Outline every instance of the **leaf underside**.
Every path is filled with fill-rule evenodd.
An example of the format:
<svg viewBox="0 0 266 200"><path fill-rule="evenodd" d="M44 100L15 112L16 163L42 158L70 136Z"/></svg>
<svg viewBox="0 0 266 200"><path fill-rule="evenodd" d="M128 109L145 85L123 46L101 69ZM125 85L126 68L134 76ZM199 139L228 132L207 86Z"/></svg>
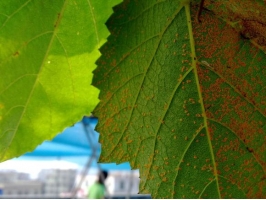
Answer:
<svg viewBox="0 0 266 200"><path fill-rule="evenodd" d="M262 40L265 29L264 25L255 38L250 36L251 28L247 35L247 27L243 26L244 22L238 14L239 9L251 9L245 13L256 14L258 10L252 9L252 1L241 1L248 6L238 9L239 1L206 1L205 8L200 17L201 23L197 22L198 1L193 2L192 6L186 1L179 0L159 1L136 1L126 1L115 8L115 12L109 20L107 24L111 34L107 42L101 49L102 57L97 61L98 67L94 72L93 84L100 89L100 102L93 113L100 119L97 129L100 133L100 140L102 147L100 162L115 162L120 163L129 161L133 169L139 169L141 178L140 193L151 193L153 198L266 198L266 148L265 144L266 138L266 97L265 85L266 62ZM211 4L220 5L221 9L214 12ZM265 13L265 7L261 6L259 12ZM231 12L222 11L231 7ZM264 2L257 0L256 5Z"/></svg>
<svg viewBox="0 0 266 200"><path fill-rule="evenodd" d="M45 140L51 139L66 127L72 125L85 115L89 115L98 102L98 90L90 85L92 80L92 70L96 68L95 62L100 55L98 48L104 41L109 33L104 24L112 12L112 7L121 0L101 3L96 0L59 0L55 1L51 0L43 1L31 0L0 1L0 69L1 73L0 88L0 161L12 158L33 150L39 144Z"/></svg>

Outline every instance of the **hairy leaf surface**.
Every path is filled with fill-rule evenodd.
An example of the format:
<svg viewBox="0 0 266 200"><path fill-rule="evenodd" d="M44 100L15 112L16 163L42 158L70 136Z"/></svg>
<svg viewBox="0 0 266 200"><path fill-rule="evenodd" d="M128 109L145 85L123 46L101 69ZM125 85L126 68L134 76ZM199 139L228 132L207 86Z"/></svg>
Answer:
<svg viewBox="0 0 266 200"><path fill-rule="evenodd" d="M153 198L266 198L266 145L266 125L265 85L266 61L262 42L257 42L264 39L265 26L263 25L258 37L243 35L242 16L238 14L239 9L243 9L251 15L258 13L253 10L249 12L250 6L237 7L238 1L207 1L199 23L197 16L199 1L195 1L191 6L189 1L184 0L146 1L133 0L127 1L115 8L115 12L107 23L111 34L107 43L101 49L103 56L99 59L93 82L100 90L100 103L95 110L95 114L100 119L97 129L100 133L100 140L102 147L101 162L115 162L119 163L129 161L133 169L139 168L141 181L140 193L151 193ZM259 12L266 12L265 6L262 1L253 2L262 6ZM221 6L217 11L213 11L212 3ZM240 1L252 6L252 1ZM231 12L225 12L231 6Z"/></svg>
<svg viewBox="0 0 266 200"><path fill-rule="evenodd" d="M100 55L97 49L105 40L109 33L104 24L112 12L112 6L119 2L119 0L106 2L95 0L81 0L77 1L71 0L42 1L36 0L12 0L0 2L0 69L1 73L0 86L0 160L2 161L22 154L33 149L44 140L52 138L66 127L76 122L84 115L89 114L98 102L98 90L90 85L92 78L92 71L95 67L95 61Z"/></svg>

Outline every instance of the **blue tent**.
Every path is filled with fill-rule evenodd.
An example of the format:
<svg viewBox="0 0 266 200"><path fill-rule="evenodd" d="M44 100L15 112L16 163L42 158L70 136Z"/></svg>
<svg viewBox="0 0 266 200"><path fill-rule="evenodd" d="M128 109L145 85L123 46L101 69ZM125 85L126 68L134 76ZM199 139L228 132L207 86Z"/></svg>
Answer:
<svg viewBox="0 0 266 200"><path fill-rule="evenodd" d="M23 155L17 159L24 160L47 160L54 159L70 161L80 165L81 166L85 166L89 158L93 157L96 158L91 161L91 167L97 167L97 161L101 150L101 146L98 142L99 134L94 130L97 123L97 118L91 117L84 117L81 122L76 123L75 125L66 129L60 134L59 134L51 141L46 141L39 145L33 152ZM129 163L125 163L117 165L114 163L109 164L100 164L101 169L110 170L130 170L130 166Z"/></svg>

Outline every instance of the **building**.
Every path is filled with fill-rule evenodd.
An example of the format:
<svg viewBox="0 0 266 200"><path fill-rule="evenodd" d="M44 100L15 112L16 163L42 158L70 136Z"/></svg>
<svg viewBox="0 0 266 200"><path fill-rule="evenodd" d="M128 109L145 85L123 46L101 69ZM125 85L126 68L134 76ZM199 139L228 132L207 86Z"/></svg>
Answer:
<svg viewBox="0 0 266 200"><path fill-rule="evenodd" d="M105 183L106 186L110 196L113 197L120 198L118 197L128 198L131 196L137 196L139 191L139 184L140 180L139 178L139 174L138 170L133 170L131 171L116 171L110 172L107 179Z"/></svg>
<svg viewBox="0 0 266 200"><path fill-rule="evenodd" d="M71 169L67 170L53 169L45 169L40 172L39 177L38 179L43 182L44 186L43 187L43 191L44 197L58 197L63 195L61 194L69 193L73 189L75 182L76 174L76 170Z"/></svg>
<svg viewBox="0 0 266 200"><path fill-rule="evenodd" d="M42 194L43 187L43 183L37 180L18 180L14 182L10 182L3 184L3 195L7 197L17 198L36 197L40 197Z"/></svg>
<svg viewBox="0 0 266 200"><path fill-rule="evenodd" d="M14 170L2 170L4 171L0 171L0 183L15 182L13 181L22 180L29 180L30 178L29 174L25 173L17 172Z"/></svg>
<svg viewBox="0 0 266 200"><path fill-rule="evenodd" d="M43 186L42 182L35 180L36 181L30 180L30 175L26 173L17 172L13 170L7 170L5 171L1 171L0 174L0 183L1 193L2 197L11 198L9 197L16 198L20 198L35 197L42 195Z"/></svg>

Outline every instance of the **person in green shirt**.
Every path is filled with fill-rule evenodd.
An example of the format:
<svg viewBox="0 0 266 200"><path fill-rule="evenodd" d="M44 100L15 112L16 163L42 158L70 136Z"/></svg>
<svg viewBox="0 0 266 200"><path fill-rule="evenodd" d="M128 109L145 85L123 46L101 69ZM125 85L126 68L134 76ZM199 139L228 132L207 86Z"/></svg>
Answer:
<svg viewBox="0 0 266 200"><path fill-rule="evenodd" d="M108 175L108 172L106 171L102 171L101 173L100 171L98 178L97 182L96 182L92 185L90 187L88 193L88 198L91 199L103 199L104 197L105 191L105 187L104 182Z"/></svg>

